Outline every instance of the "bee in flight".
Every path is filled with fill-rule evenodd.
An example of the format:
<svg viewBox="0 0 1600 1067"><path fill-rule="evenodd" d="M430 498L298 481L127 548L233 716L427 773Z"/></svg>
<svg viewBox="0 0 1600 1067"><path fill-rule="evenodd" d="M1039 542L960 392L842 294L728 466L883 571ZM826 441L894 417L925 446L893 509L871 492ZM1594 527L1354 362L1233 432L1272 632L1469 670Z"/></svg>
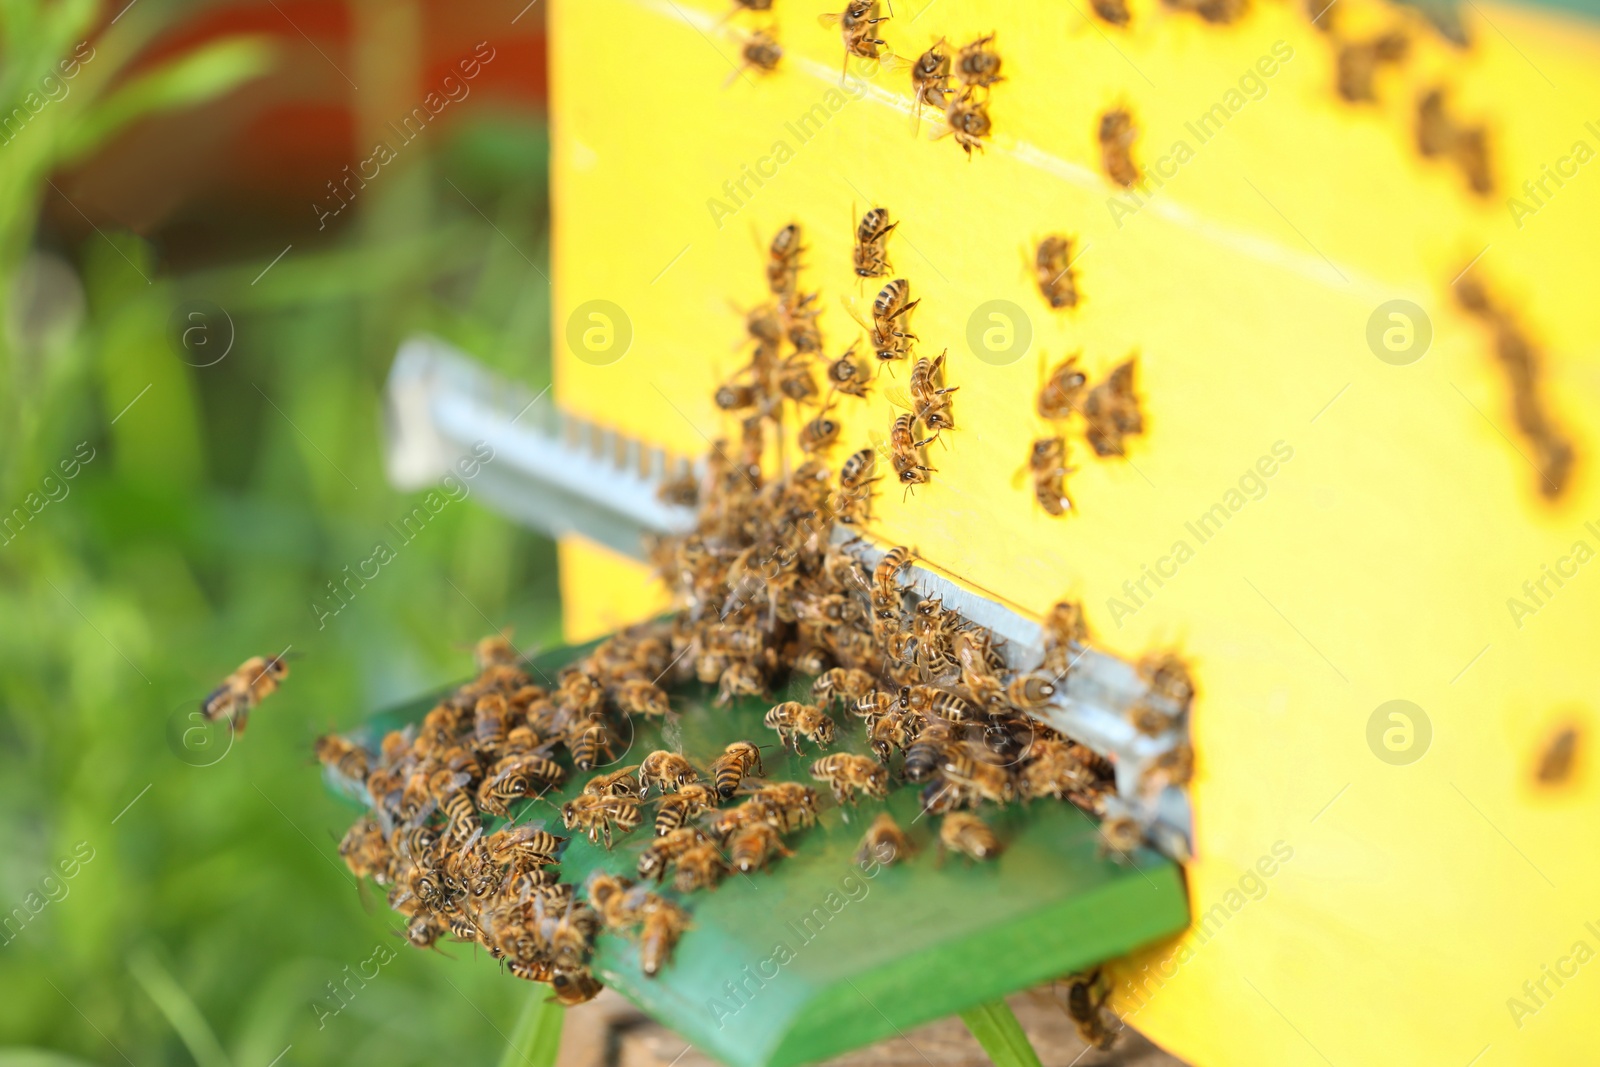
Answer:
<svg viewBox="0 0 1600 1067"><path fill-rule="evenodd" d="M283 654L271 657L254 656L248 659L202 701L200 707L203 717L210 722L226 718L235 731L242 734L245 730L249 714L262 700L271 695L288 676L289 669Z"/></svg>

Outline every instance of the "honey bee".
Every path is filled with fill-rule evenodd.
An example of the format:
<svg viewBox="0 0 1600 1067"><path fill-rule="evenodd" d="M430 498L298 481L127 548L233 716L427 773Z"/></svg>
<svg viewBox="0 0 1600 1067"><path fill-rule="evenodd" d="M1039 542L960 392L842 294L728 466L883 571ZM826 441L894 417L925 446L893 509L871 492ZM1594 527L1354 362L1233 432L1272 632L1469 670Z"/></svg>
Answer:
<svg viewBox="0 0 1600 1067"><path fill-rule="evenodd" d="M682 786L677 792L665 795L661 799L654 825L655 835L664 836L683 826L691 819L716 806L719 797L713 788L698 783L691 783Z"/></svg>
<svg viewBox="0 0 1600 1067"><path fill-rule="evenodd" d="M887 866L911 855L914 849L909 839L888 812L881 812L876 817L864 835L855 857L857 864L864 866L871 860Z"/></svg>
<svg viewBox="0 0 1600 1067"><path fill-rule="evenodd" d="M875 687L875 679L868 672L856 669L834 668L817 678L812 687L812 696L820 709L829 710L836 701L848 708L867 697Z"/></svg>
<svg viewBox="0 0 1600 1067"><path fill-rule="evenodd" d="M506 698L498 693L488 693L478 698L474 710L472 746L480 752L496 752L504 745L510 722L510 712Z"/></svg>
<svg viewBox="0 0 1600 1067"><path fill-rule="evenodd" d="M841 428L838 422L828 417L828 413L832 406L828 404L814 418L802 425L798 438L798 447L808 455L824 451L837 442Z"/></svg>
<svg viewBox="0 0 1600 1067"><path fill-rule="evenodd" d="M957 737L956 726L948 720L933 719L925 722L905 751L904 774L912 781L923 781L931 777L942 763L945 751Z"/></svg>
<svg viewBox="0 0 1600 1067"><path fill-rule="evenodd" d="M673 478L663 481L657 491L657 498L660 502L669 506L692 508L698 507L700 496L700 479L692 469L686 469Z"/></svg>
<svg viewBox="0 0 1600 1067"><path fill-rule="evenodd" d="M1490 165L1487 129L1482 124L1469 127L1458 127L1454 138L1453 155L1458 165L1467 179L1470 189L1477 195L1486 196L1494 192L1494 180Z"/></svg>
<svg viewBox="0 0 1600 1067"><path fill-rule="evenodd" d="M879 46L885 46L886 42L873 36L875 25L888 20L889 16L874 16L877 6L877 0L849 0L847 7L841 14L830 13L819 16L819 21L825 26L838 26L846 49L844 71L848 72L848 59L852 56L868 59L876 59L880 54Z"/></svg>
<svg viewBox="0 0 1600 1067"><path fill-rule="evenodd" d="M1001 851L1001 845L992 830L978 817L966 812L951 812L943 816L940 829L940 842L943 847L980 861L994 859Z"/></svg>
<svg viewBox="0 0 1600 1067"><path fill-rule="evenodd" d="M1070 308L1077 305L1079 298L1071 265L1072 239L1059 235L1049 235L1040 242L1035 252L1033 265L1037 285L1041 294L1052 309Z"/></svg>
<svg viewBox="0 0 1600 1067"><path fill-rule="evenodd" d="M783 55L783 50L771 33L765 30L757 30L744 41L741 47L741 56L744 66L730 76L729 82L745 70L755 69L764 73L769 73L775 70Z"/></svg>
<svg viewBox="0 0 1600 1067"><path fill-rule="evenodd" d="M765 867L772 858L777 856L786 857L794 854L782 844L778 830L768 822L757 822L742 827L733 832L729 839L729 855L732 868L745 874Z"/></svg>
<svg viewBox="0 0 1600 1067"><path fill-rule="evenodd" d="M511 801L534 794L534 787L526 775L513 768L482 780L477 788L477 804L482 810L505 817L509 815L509 805Z"/></svg>
<svg viewBox="0 0 1600 1067"><path fill-rule="evenodd" d="M773 0L735 0L735 6L734 11L730 13L729 17L741 10L755 12L766 12L772 9Z"/></svg>
<svg viewBox="0 0 1600 1067"><path fill-rule="evenodd" d="M1337 87L1339 94L1348 102L1370 102L1376 100L1375 79L1379 65L1403 62L1409 49L1409 40L1400 32L1389 32L1367 41L1346 42L1339 46L1336 59Z"/></svg>
<svg viewBox="0 0 1600 1067"><path fill-rule="evenodd" d="M1141 776L1139 786L1143 792L1154 793L1167 786L1183 787L1192 779L1194 768L1194 755L1192 747L1186 743L1179 743L1152 760Z"/></svg>
<svg viewBox="0 0 1600 1067"><path fill-rule="evenodd" d="M727 867L718 848L708 841L693 846L679 855L676 860L673 886L678 892L687 894L701 889L714 889L727 871Z"/></svg>
<svg viewBox="0 0 1600 1067"><path fill-rule="evenodd" d="M811 362L808 355L798 351L782 364L778 371L778 391L785 397L798 404L814 401L819 392L811 367Z"/></svg>
<svg viewBox="0 0 1600 1067"><path fill-rule="evenodd" d="M716 759L708 770L719 796L725 799L732 797L739 788L743 778L753 770L759 775L764 773L758 747L749 741L735 741L726 746L723 754Z"/></svg>
<svg viewBox="0 0 1600 1067"><path fill-rule="evenodd" d="M1107 815L1099 825L1100 851L1102 855L1108 855L1119 862L1132 862L1132 852L1143 844L1144 836L1142 828L1136 819L1126 814Z"/></svg>
<svg viewBox="0 0 1600 1067"><path fill-rule="evenodd" d="M1091 5L1096 14L1104 21L1114 26L1126 26L1130 21L1131 16L1125 0L1091 0Z"/></svg>
<svg viewBox="0 0 1600 1067"><path fill-rule="evenodd" d="M604 760L612 758L612 739L608 727L596 718L577 723L568 743L575 766L580 770L592 770Z"/></svg>
<svg viewBox="0 0 1600 1067"><path fill-rule="evenodd" d="M1086 644L1088 640L1088 629L1082 605L1071 601L1061 601L1054 605L1042 620L1041 628L1044 648L1040 669L1061 678L1067 674L1073 662L1073 650Z"/></svg>
<svg viewBox="0 0 1600 1067"><path fill-rule="evenodd" d="M366 782L369 775L369 754L365 749L340 736L329 734L317 738L314 745L315 756L322 765L344 777L359 782Z"/></svg>
<svg viewBox="0 0 1600 1067"><path fill-rule="evenodd" d="M1124 436L1143 432L1143 422L1138 399L1134 391L1135 358L1130 357L1111 371L1106 380L1089 390L1082 409L1086 420L1086 437L1094 451L1101 457L1125 455Z"/></svg>
<svg viewBox="0 0 1600 1067"><path fill-rule="evenodd" d="M908 412L897 417L891 429L890 443L891 461L900 482L908 494L915 485L929 483L929 475L937 470L922 463L919 451L934 438L916 439L914 431L914 416Z"/></svg>
<svg viewBox="0 0 1600 1067"><path fill-rule="evenodd" d="M1056 738L1036 738L1028 748L1028 760L1019 773L1019 788L1023 797L1030 799L1049 797L1064 798L1070 793L1089 794L1097 791L1106 782L1100 771L1101 759L1081 745Z"/></svg>
<svg viewBox="0 0 1600 1067"><path fill-rule="evenodd" d="M648 754L638 768L638 776L641 796L648 796L652 786L657 786L664 793L697 781L699 776L692 765L680 754L664 750L655 750Z"/></svg>
<svg viewBox="0 0 1600 1067"><path fill-rule="evenodd" d="M876 452L870 448L864 448L847 457L839 472L838 521L851 525L871 519L871 485L880 479L868 476L875 470Z"/></svg>
<svg viewBox="0 0 1600 1067"><path fill-rule="evenodd" d="M872 592L875 600L892 601L897 612L900 604L901 588L898 581L899 572L911 561L911 551L904 546L896 546L885 553L874 568L872 579Z"/></svg>
<svg viewBox="0 0 1600 1067"><path fill-rule="evenodd" d="M1110 178L1122 187L1132 187L1140 178L1139 170L1131 155L1132 146L1138 135L1130 114L1126 109L1118 108L1106 112L1101 117L1098 129L1098 137L1104 169Z"/></svg>
<svg viewBox="0 0 1600 1067"><path fill-rule="evenodd" d="M1006 687L1006 697L1009 702L1026 711L1040 710L1053 701L1059 690L1054 680L1041 674L1017 674Z"/></svg>
<svg viewBox="0 0 1600 1067"><path fill-rule="evenodd" d="M971 722L975 715L973 707L964 699L949 691L928 686L909 686L904 701L911 711L924 718L935 717L958 723Z"/></svg>
<svg viewBox="0 0 1600 1067"><path fill-rule="evenodd" d="M720 677L719 692L716 701L717 705L727 705L737 696L759 696L765 693L766 687L765 679L760 669L753 663L738 661L729 664Z"/></svg>
<svg viewBox="0 0 1600 1067"><path fill-rule="evenodd" d="M835 732L835 722L815 706L793 701L787 701L771 707L764 718L764 725L776 731L782 744L793 747L796 753L800 752L799 739L803 737L824 748L833 743Z"/></svg>
<svg viewBox="0 0 1600 1067"><path fill-rule="evenodd" d="M1097 968L1088 972L1067 976L1066 985L1065 1012L1074 1024L1080 1038L1087 1046L1102 1050L1112 1048L1118 1032L1108 1026L1106 1017L1109 1013L1104 1006L1110 995L1110 989L1102 981L1101 971Z"/></svg>
<svg viewBox="0 0 1600 1067"><path fill-rule="evenodd" d="M1419 153L1427 159L1447 155L1454 150L1456 127L1447 110L1445 99L1445 92L1442 88L1436 87L1425 92L1417 102L1416 139Z"/></svg>
<svg viewBox="0 0 1600 1067"><path fill-rule="evenodd" d="M880 798L888 795L888 770L869 757L846 753L834 753L815 761L810 768L811 777L830 786L837 802L841 804L852 801L857 793Z"/></svg>
<svg viewBox="0 0 1600 1067"><path fill-rule="evenodd" d="M1247 0L1166 0L1167 4L1177 10L1193 12L1209 23L1216 24L1227 24L1235 21L1243 15L1247 7Z"/></svg>
<svg viewBox="0 0 1600 1067"><path fill-rule="evenodd" d="M946 751L941 770L947 782L977 798L1002 805L1009 803L1016 798L1016 787L1007 769L987 761L987 752L981 748L974 748L970 745Z"/></svg>
<svg viewBox="0 0 1600 1067"><path fill-rule="evenodd" d="M627 880L597 869L590 877L587 886L587 898L602 926L608 930L619 932L642 921L643 896Z"/></svg>
<svg viewBox="0 0 1600 1067"><path fill-rule="evenodd" d="M992 122L987 111L987 101L978 99L970 89L950 98L946 108L944 129L933 134L936 139L950 134L970 159L973 148L983 150L982 140L988 137L992 130Z"/></svg>
<svg viewBox="0 0 1600 1067"><path fill-rule="evenodd" d="M564 1007L573 1007L594 999L604 988L588 969L582 967L566 970L557 968L551 977L550 982L555 1000Z"/></svg>
<svg viewBox="0 0 1600 1067"><path fill-rule="evenodd" d="M966 86L986 88L1004 79L999 72L1002 64L1000 56L990 48L996 34L991 33L967 44L960 49L955 64L956 77Z"/></svg>
<svg viewBox="0 0 1600 1067"><path fill-rule="evenodd" d="M1153 694L1163 697L1175 704L1181 709L1187 709L1195 698L1195 685L1187 666L1177 655L1169 652L1159 652L1143 657L1137 667L1139 673Z"/></svg>
<svg viewBox="0 0 1600 1067"><path fill-rule="evenodd" d="M591 843L597 843L602 837L608 851L612 846L612 829L614 825L620 833L628 833L635 829L643 819L638 798L629 796L608 796L582 794L561 806L563 825L570 830L576 829L585 833Z"/></svg>
<svg viewBox="0 0 1600 1067"><path fill-rule="evenodd" d="M925 720L911 712L903 710L892 710L874 719L868 726L867 731L869 745L880 763L887 764L892 750L897 749L907 753L908 763L910 759L910 750L925 727Z"/></svg>
<svg viewBox="0 0 1600 1067"><path fill-rule="evenodd" d="M1128 717L1130 722L1138 732L1147 736L1158 736L1176 728L1181 721L1181 714L1153 705L1146 699L1139 699L1134 701L1128 710Z"/></svg>
<svg viewBox="0 0 1600 1067"><path fill-rule="evenodd" d="M641 878L652 878L658 882L662 879L668 865L676 860L678 856L705 841L705 834L695 827L683 826L665 835L653 839L638 858L636 870Z"/></svg>
<svg viewBox="0 0 1600 1067"><path fill-rule="evenodd" d="M910 73L916 110L913 124L919 123L922 106L928 106L944 111L946 104L946 98L950 92L951 60L947 50L948 44L941 38L919 57L912 66Z"/></svg>
<svg viewBox="0 0 1600 1067"><path fill-rule="evenodd" d="M615 701L619 709L628 714L636 714L657 717L664 717L671 711L670 703L666 692L651 682L640 679L632 679L623 682L616 693Z"/></svg>
<svg viewBox="0 0 1600 1067"><path fill-rule="evenodd" d="M1576 726L1568 725L1559 730L1550 740L1540 756L1535 775L1536 780L1542 785L1549 786L1557 785L1570 779L1575 764L1579 738Z"/></svg>
<svg viewBox="0 0 1600 1067"><path fill-rule="evenodd" d="M853 253L853 269L859 278L881 277L887 275L891 269L885 246L888 236L897 226L898 222L890 222L888 209L876 206L863 215L856 229Z"/></svg>
<svg viewBox="0 0 1600 1067"><path fill-rule="evenodd" d="M827 379L832 390L859 398L866 397L870 384L870 378L855 360L854 355L859 345L859 340L851 345L840 357L829 364L827 371Z"/></svg>
<svg viewBox="0 0 1600 1067"><path fill-rule="evenodd" d="M804 249L801 244L801 233L798 224L791 223L780 230L770 244L766 268L769 290L780 297L786 297L794 292L798 278L799 258ZM775 330L774 344L783 335Z"/></svg>
<svg viewBox="0 0 1600 1067"><path fill-rule="evenodd" d="M874 301L872 313L874 323L880 334L900 339L914 339L915 335L904 331L905 317L920 303L920 299L910 300L910 284L905 278L892 279L881 289Z"/></svg>
<svg viewBox="0 0 1600 1067"><path fill-rule="evenodd" d="M200 704L201 715L209 721L227 718L233 730L240 734L244 732L250 712L263 700L272 694L288 676L288 665L283 655L269 657L253 656L226 677Z"/></svg>
<svg viewBox="0 0 1600 1067"><path fill-rule="evenodd" d="M338 852L353 875L359 878L372 877L382 885L386 880L392 851L375 819L370 816L365 816L350 827L338 845Z"/></svg>
<svg viewBox="0 0 1600 1067"><path fill-rule="evenodd" d="M1066 462L1067 443L1065 438L1059 435L1035 439L1030 447L1026 472L1031 479L1036 502L1052 517L1060 517L1072 511L1075 507L1066 489L1065 482L1066 476L1074 471ZM1013 482L1014 487L1024 474L1019 471Z"/></svg>
<svg viewBox="0 0 1600 1067"><path fill-rule="evenodd" d="M648 894L643 909L644 919L640 942L640 968L647 977L654 977L670 959L674 946L690 925L687 914L681 907L654 894Z"/></svg>
<svg viewBox="0 0 1600 1067"><path fill-rule="evenodd" d="M750 809L752 817L771 823L785 833L790 831L795 823L808 827L815 824L818 811L818 800L816 791L810 787L794 782L777 782L762 787L753 792L745 807Z"/></svg>
<svg viewBox="0 0 1600 1067"><path fill-rule="evenodd" d="M473 656L475 667L481 673L498 666L515 667L523 661L511 640L511 631L508 629L481 639L474 645Z"/></svg>
<svg viewBox="0 0 1600 1067"><path fill-rule="evenodd" d="M583 787L583 794L601 796L621 796L640 797L640 787L635 777L635 773L641 765L631 765L608 773L592 777Z"/></svg>
<svg viewBox="0 0 1600 1067"><path fill-rule="evenodd" d="M936 435L944 430L954 428L951 412L951 394L961 387L941 387L939 383L948 350L932 360L921 358L916 361L910 379L910 388L914 406L914 415L930 433Z"/></svg>
<svg viewBox="0 0 1600 1067"><path fill-rule="evenodd" d="M528 826L504 827L486 837L484 843L495 862L521 869L530 869L556 864L560 847L567 840L546 831Z"/></svg>
<svg viewBox="0 0 1600 1067"><path fill-rule="evenodd" d="M822 337L816 322L822 310L815 304L821 293L811 293L785 302L783 309L786 335L798 355L808 355L820 352L822 347Z"/></svg>
<svg viewBox="0 0 1600 1067"><path fill-rule="evenodd" d="M760 392L756 386L750 383L728 382L718 387L713 396L714 403L723 411L734 411L755 408L760 400Z"/></svg>

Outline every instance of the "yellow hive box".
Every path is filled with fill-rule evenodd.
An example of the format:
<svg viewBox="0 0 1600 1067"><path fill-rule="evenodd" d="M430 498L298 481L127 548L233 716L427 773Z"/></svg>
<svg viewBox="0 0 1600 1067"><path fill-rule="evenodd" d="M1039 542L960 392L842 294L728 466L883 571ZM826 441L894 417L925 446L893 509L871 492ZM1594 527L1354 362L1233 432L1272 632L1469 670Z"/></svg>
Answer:
<svg viewBox="0 0 1600 1067"><path fill-rule="evenodd" d="M1350 105L1335 95L1335 42L1294 5L1259 1L1231 26L1135 0L1127 29L1094 22L1078 0L898 0L879 34L901 55L994 32L1006 79L992 88L993 138L970 159L925 116L913 133L909 77L889 64L841 77L843 46L814 1L775 0L770 14L734 13L717 0L554 0L551 13L558 398L575 411L688 455L738 431L710 396L744 361L742 312L763 302L765 243L789 221L805 231L803 290L819 290L829 357L856 339L876 290L850 274L853 223L868 206L885 205L900 225L887 245L897 274L912 282L919 354L948 353L957 429L928 451L935 480L909 497L881 485L870 530L1030 614L1067 595L1085 602L1095 643L1127 659L1170 646L1190 660L1201 690L1194 710L1194 860L1187 867L1195 925L1182 939L1118 964L1115 1006L1158 1042L1195 1064L1578 1064L1596 1059L1600 938L1600 797L1593 762L1600 669L1600 427L1594 401L1599 385L1600 37L1590 25L1494 3L1465 5L1466 50L1399 10L1344 0L1325 18L1345 40L1400 26L1412 36L1409 58L1377 73L1377 103ZM1093 381L1134 351L1146 428L1123 459L1099 459L1071 432L1073 516L1053 520L1013 478L1045 426L1032 411L1041 365L1078 352ZM1452 283L1467 265L1541 350L1544 404L1578 456L1563 493L1547 501L1488 330L1458 307ZM659 607L660 590L638 566L571 543L562 552L570 637L583 637ZM1475 197L1452 164L1419 158L1412 124L1419 92L1443 82L1460 117L1487 122L1495 195ZM1105 179L1095 136L1100 113L1121 105L1134 115L1148 184L1131 195ZM906 366L835 409L845 428L832 462L888 433ZM1078 307L1051 312L1031 280L1028 250L1053 231L1076 238ZM743 34L769 27L787 52L774 73L736 75ZM1563 783L1540 785L1534 774L1554 734L1578 728L1577 767Z"/></svg>

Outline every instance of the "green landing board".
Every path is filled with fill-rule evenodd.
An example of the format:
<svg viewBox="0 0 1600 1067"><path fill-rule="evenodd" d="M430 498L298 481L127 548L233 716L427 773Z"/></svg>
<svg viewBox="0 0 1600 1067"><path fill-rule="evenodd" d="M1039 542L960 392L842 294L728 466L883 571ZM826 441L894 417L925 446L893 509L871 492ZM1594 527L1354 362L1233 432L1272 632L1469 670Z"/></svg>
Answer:
<svg viewBox="0 0 1600 1067"><path fill-rule="evenodd" d="M807 775L817 751L808 744L802 758L772 747L763 752L767 777L813 783L825 799L819 825L787 836L795 855L751 876L731 874L718 889L680 897L668 886L662 893L687 905L694 925L656 979L642 976L636 943L621 935L602 934L592 966L602 981L705 1052L734 1067L781 1067L818 1061L1120 955L1182 930L1189 921L1182 872L1171 860L1145 849L1126 867L1099 856L1094 822L1070 804L1048 800L980 811L1006 847L999 859L984 864L938 852L936 816L919 817L918 786L905 784L884 801L864 800L852 808L834 807L828 789ZM677 747L702 770L730 740L747 739L766 746L776 739L760 722L771 701L738 701L730 708L713 707L708 689L694 685L672 695L680 717L663 744L660 724L644 724L611 769L640 761L652 748ZM592 869L631 876L650 835L649 817L636 832L616 838L612 852L575 835L561 857L562 880L581 885ZM919 850L893 867L859 866L854 858L865 828L887 807ZM867 752L859 724L840 715L841 735L832 750ZM556 812L541 803L515 817L565 835ZM421 718L431 700L373 722L380 729ZM548 675L583 650L545 653L536 662ZM557 804L576 793L589 775L580 773L553 801Z"/></svg>

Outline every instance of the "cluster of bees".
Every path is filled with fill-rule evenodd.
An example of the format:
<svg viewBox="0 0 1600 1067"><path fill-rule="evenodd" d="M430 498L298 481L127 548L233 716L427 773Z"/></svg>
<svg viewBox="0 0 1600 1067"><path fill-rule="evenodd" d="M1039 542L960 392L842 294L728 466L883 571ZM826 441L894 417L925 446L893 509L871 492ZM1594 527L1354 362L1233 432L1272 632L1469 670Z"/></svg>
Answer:
<svg viewBox="0 0 1600 1067"><path fill-rule="evenodd" d="M1415 116L1415 138L1418 151L1425 158L1451 161L1461 172L1471 192L1484 198L1494 192L1487 125L1463 122L1450 112L1445 88L1436 86L1424 90L1417 98ZM1371 103L1378 100L1376 81L1381 68L1402 66L1411 55L1411 40L1403 30L1392 28L1361 38L1345 38L1336 27L1335 0L1307 0L1307 12L1312 22L1335 43L1335 84L1340 97L1350 103Z"/></svg>
<svg viewBox="0 0 1600 1067"><path fill-rule="evenodd" d="M642 925L641 957L649 974L660 969L688 922L682 907L648 890L608 895L617 886L591 882L587 904L555 868L565 839L535 826L516 826L514 819L490 833L486 820L511 816L511 804L562 786L572 770L589 771L614 758L620 722L629 716L662 717L670 711L667 694L655 684L670 664L671 646L663 637L639 631L608 642L564 672L553 691L534 682L506 635L487 637L476 646L477 675L430 710L419 725L388 733L375 754L345 738L325 735L315 743L317 759L346 779L364 784L372 809L351 827L338 849L352 872L387 889L389 906L407 918L406 939L425 949L444 938L478 943L517 977L548 983L562 1004L582 1003L602 988L587 967L597 931ZM559 810L566 828L596 836L639 825L639 783L626 787L616 773L598 776Z"/></svg>
<svg viewBox="0 0 1600 1067"><path fill-rule="evenodd" d="M991 135L992 125L988 110L989 88L1001 80L1001 59L992 47L994 34L985 35L955 50L943 37L909 64L896 58L876 28L892 16L879 14L878 0L850 0L843 12L822 14L819 19L826 26L837 28L843 40L845 72L852 57L878 62L887 60L893 69L909 68L915 111L913 129L918 128L923 107L935 108L944 115L945 125L934 137L952 136L969 157ZM759 29L743 39L740 50L743 66L730 75L730 81L750 69L766 72L775 71L784 53L770 29ZM770 12L773 0L737 0L736 10ZM1116 7L1124 0L1098 0ZM951 79L955 78L960 88L952 88Z"/></svg>
<svg viewBox="0 0 1600 1067"><path fill-rule="evenodd" d="M1573 444L1551 418L1540 390L1541 356L1533 341L1529 338L1510 309L1492 299L1484 285L1473 276L1459 278L1455 286L1458 301L1465 310L1477 318L1493 332L1496 355L1507 377L1511 390L1513 416L1519 430L1534 448L1542 495L1552 499L1560 495L1567 484L1575 457Z"/></svg>
<svg viewBox="0 0 1600 1067"><path fill-rule="evenodd" d="M1085 439L1100 458L1126 455L1124 437L1143 432L1143 418L1134 384L1136 359L1131 356L1113 369L1104 380L1090 388L1087 375L1077 364L1078 356L1071 356L1051 370L1041 384L1035 401L1038 417L1055 425L1066 423L1075 415L1083 417ZM1058 518L1074 508L1065 488L1065 476L1073 471L1067 464L1067 442L1064 434L1055 432L1032 441L1027 467L1033 483L1035 498L1047 514Z"/></svg>

